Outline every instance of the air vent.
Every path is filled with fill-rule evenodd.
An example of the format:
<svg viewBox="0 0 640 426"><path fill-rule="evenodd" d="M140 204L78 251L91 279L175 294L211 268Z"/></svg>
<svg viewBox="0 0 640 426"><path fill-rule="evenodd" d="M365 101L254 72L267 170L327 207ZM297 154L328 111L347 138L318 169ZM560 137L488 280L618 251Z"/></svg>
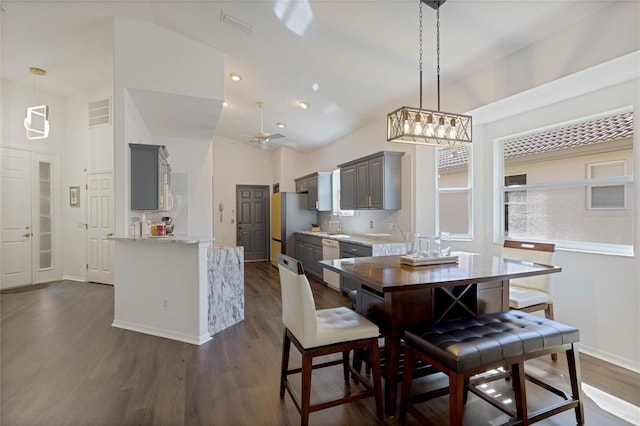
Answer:
<svg viewBox="0 0 640 426"><path fill-rule="evenodd" d="M225 13L225 12L221 10L220 21L226 23L231 26L244 32L247 34L251 34L252 30L253 30L253 26L235 17Z"/></svg>
<svg viewBox="0 0 640 426"><path fill-rule="evenodd" d="M96 101L88 103L88 127L91 128L99 126L111 124L111 97L101 100Z"/></svg>

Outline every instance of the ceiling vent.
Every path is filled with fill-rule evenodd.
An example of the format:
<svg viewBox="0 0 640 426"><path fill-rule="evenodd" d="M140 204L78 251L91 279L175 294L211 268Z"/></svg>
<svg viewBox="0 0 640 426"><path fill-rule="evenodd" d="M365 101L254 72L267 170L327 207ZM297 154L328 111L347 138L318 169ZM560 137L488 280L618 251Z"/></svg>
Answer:
<svg viewBox="0 0 640 426"><path fill-rule="evenodd" d="M111 97L109 97L104 99L88 103L88 127L91 128L111 124Z"/></svg>
<svg viewBox="0 0 640 426"><path fill-rule="evenodd" d="M225 12L221 10L220 21L226 23L231 26L244 32L247 34L251 34L252 30L253 30L253 26L235 17L225 13Z"/></svg>

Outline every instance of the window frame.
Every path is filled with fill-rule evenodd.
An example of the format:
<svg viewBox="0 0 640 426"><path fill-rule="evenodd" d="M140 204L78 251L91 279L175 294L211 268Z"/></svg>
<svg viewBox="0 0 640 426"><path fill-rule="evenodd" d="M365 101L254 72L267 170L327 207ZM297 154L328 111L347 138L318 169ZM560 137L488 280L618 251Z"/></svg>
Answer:
<svg viewBox="0 0 640 426"><path fill-rule="evenodd" d="M439 177L440 173L439 164L439 151L452 148L446 147L436 148L434 157L435 165L434 169L435 173L435 185L436 189L435 194L435 212L436 232L446 231L450 232L451 240L462 241L474 241L474 228L473 213L474 209L473 200L473 159L474 155L473 144L466 144L469 151L468 156L467 185L463 187L447 188L440 188L439 183ZM464 234L456 233L441 229L440 222L440 194L454 194L456 193L467 193L467 202L468 206L467 217L467 225L468 233Z"/></svg>
<svg viewBox="0 0 640 426"><path fill-rule="evenodd" d="M509 191L522 191L540 189L550 189L583 186L588 189L592 184L597 186L616 184L625 185L625 192L627 183L634 183L634 176L626 175L627 169L625 164L625 176L610 178L589 179L569 181L560 181L552 183L519 185L514 185L507 188L505 184L504 143L508 141L534 133L555 129L589 121L633 110L630 106L618 109L557 124L499 138L494 139L494 150L493 187L494 193L499 194L494 198L493 215L493 241L497 244L503 244L505 237L505 193ZM628 245L556 240L534 240L538 242L554 242L558 250L594 253L609 255L634 256L634 243ZM633 226L639 226L634 220ZM625 194L625 205L627 198Z"/></svg>
<svg viewBox="0 0 640 426"><path fill-rule="evenodd" d="M612 210L627 210L627 202L626 189L624 183L618 184L610 184L592 184L587 187L586 202L587 200L586 209L589 210L595 211ZM593 188L614 187L623 187L623 195L622 206L610 207L594 207L592 198ZM600 166L622 164L622 176L627 176L627 162L624 160L615 160L613 161L595 163L590 163L586 165L587 169L587 174L586 178L590 181L599 180L592 178L593 167Z"/></svg>

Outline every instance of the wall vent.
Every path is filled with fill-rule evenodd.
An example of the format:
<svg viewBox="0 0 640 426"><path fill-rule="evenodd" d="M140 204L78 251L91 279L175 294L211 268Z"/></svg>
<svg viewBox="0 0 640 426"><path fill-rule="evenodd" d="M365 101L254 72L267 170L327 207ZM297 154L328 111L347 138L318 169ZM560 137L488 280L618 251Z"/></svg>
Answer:
<svg viewBox="0 0 640 426"><path fill-rule="evenodd" d="M108 98L88 103L88 127L91 128L99 126L111 124L111 97Z"/></svg>

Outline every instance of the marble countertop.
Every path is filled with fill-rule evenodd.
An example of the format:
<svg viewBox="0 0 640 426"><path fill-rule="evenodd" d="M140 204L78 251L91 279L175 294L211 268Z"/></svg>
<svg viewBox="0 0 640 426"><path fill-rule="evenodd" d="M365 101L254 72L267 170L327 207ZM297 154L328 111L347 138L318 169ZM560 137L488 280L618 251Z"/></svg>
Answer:
<svg viewBox="0 0 640 426"><path fill-rule="evenodd" d="M302 234L331 239L338 240L338 241L359 244L372 247L378 245L407 245L406 241L402 240L395 236L388 234L378 234L374 233L362 235L354 234L331 234L324 232L300 231L295 231Z"/></svg>
<svg viewBox="0 0 640 426"><path fill-rule="evenodd" d="M134 236L119 236L108 236L107 239L117 241L144 243L157 244L191 244L212 243L215 239L212 237L206 237L184 236L180 235L172 236L148 236L144 237Z"/></svg>

